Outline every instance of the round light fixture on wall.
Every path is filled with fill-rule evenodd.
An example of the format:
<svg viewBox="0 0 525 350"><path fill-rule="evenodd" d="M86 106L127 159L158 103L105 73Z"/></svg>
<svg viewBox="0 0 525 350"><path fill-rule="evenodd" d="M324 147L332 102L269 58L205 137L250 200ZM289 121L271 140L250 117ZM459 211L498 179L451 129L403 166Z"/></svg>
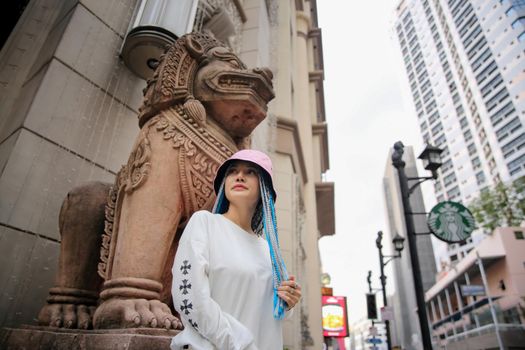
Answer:
<svg viewBox="0 0 525 350"><path fill-rule="evenodd" d="M198 0L142 0L138 6L132 20L122 47L120 55L128 68L134 73L143 79L147 79L152 76L154 70L158 64L160 56L165 50L166 45L171 44L181 36L192 31L197 8Z"/></svg>

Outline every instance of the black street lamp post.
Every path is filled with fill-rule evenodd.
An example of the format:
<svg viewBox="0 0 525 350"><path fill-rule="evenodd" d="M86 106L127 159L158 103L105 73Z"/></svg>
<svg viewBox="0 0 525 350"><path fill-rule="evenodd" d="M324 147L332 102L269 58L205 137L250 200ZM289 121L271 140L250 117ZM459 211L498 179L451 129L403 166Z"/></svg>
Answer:
<svg viewBox="0 0 525 350"><path fill-rule="evenodd" d="M416 243L416 234L412 215L413 215L409 199L410 194L424 181L432 179L437 179L437 170L441 165L441 161L440 154L442 150L436 147L428 145L418 158L423 160L425 169L432 171L432 177L407 177L405 173L405 163L402 159L404 151L404 147L403 143L399 141L394 144L394 151L392 154L392 164L397 169L403 205L409 247L410 253L417 305L417 310L422 337L423 349L432 349L432 345L430 331L426 311L423 287ZM418 181L409 188L408 181Z"/></svg>
<svg viewBox="0 0 525 350"><path fill-rule="evenodd" d="M386 277L384 273L384 268L392 259L401 257L401 252L404 246L404 238L396 234L393 240L395 250L397 251L397 255L389 256L384 256L382 252L382 242L383 232L379 230L378 235L376 242L376 246L379 252L380 274L380 279L382 288L383 300L383 304L385 307L389 305L387 304L386 287ZM387 342L387 346L388 350L392 349L390 330L389 324L389 320L384 320L386 332ZM391 258L384 262L384 257Z"/></svg>

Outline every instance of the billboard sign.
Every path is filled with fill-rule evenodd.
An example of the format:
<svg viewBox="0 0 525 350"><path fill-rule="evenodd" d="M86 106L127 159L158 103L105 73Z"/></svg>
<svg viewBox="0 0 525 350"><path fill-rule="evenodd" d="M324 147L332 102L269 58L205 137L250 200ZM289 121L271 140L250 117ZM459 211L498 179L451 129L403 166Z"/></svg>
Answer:
<svg viewBox="0 0 525 350"><path fill-rule="evenodd" d="M323 335L326 337L348 337L348 325L346 301L346 297L340 296L322 296L322 317Z"/></svg>

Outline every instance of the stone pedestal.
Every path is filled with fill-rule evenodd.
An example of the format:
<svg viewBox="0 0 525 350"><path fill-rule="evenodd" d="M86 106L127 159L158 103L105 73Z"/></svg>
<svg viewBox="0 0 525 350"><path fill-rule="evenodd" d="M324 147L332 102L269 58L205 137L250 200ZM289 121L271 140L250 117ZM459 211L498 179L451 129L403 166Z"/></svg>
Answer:
<svg viewBox="0 0 525 350"><path fill-rule="evenodd" d="M176 335L179 331L171 330L138 328L130 329L98 330L69 330L47 327L23 326L19 328L3 328L0 332L0 349L4 350L101 350L169 350L172 337Z"/></svg>

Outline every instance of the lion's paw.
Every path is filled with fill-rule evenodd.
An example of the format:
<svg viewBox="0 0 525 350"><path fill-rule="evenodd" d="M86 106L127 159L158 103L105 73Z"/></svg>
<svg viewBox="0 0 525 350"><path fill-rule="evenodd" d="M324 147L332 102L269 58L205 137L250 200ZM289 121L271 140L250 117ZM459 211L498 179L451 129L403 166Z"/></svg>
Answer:
<svg viewBox="0 0 525 350"><path fill-rule="evenodd" d="M101 304L97 309L94 316L94 324L95 328L127 328L142 327L155 328L178 329L182 329L182 324L176 317L172 315L171 311L167 305L157 300L135 299L109 299Z"/></svg>
<svg viewBox="0 0 525 350"><path fill-rule="evenodd" d="M77 329L88 329L92 328L92 322L93 314L95 311L95 307L91 306L71 304L53 303L47 303L41 310L38 317L39 324L44 326Z"/></svg>

